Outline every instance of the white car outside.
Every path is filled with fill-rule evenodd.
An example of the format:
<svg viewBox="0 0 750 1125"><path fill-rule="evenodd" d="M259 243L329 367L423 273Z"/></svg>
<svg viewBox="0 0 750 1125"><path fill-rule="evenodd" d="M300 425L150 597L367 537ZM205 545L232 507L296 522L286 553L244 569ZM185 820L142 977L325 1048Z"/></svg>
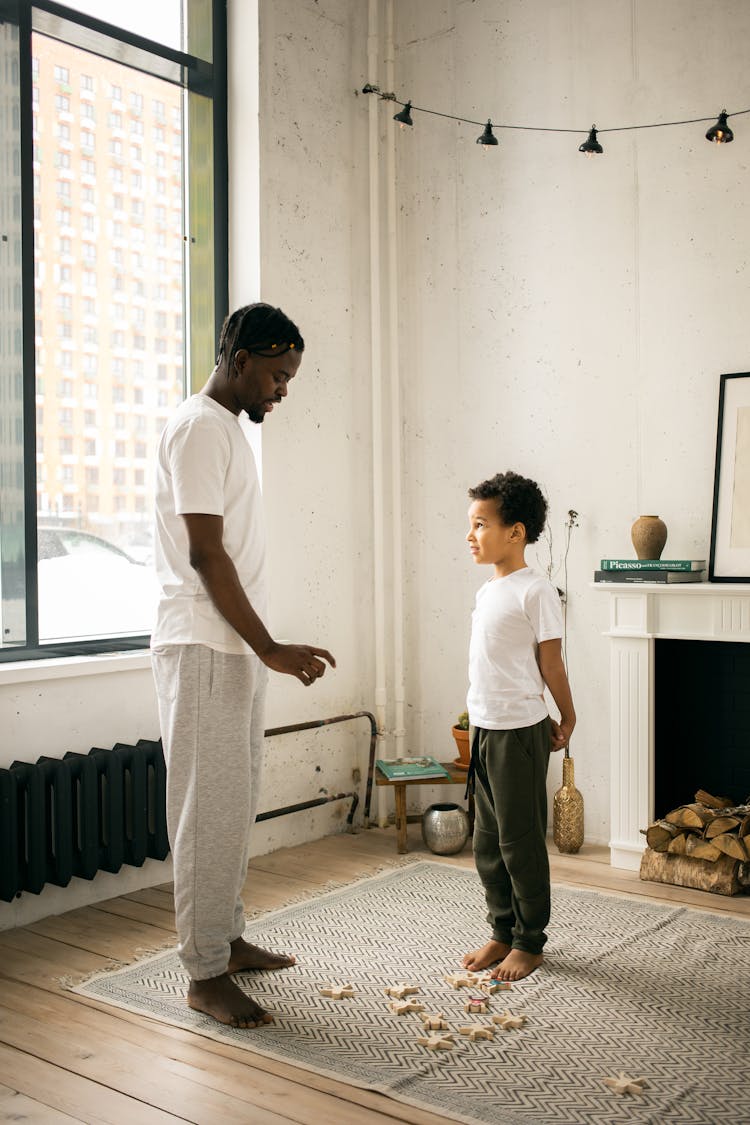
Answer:
<svg viewBox="0 0 750 1125"><path fill-rule="evenodd" d="M70 528L55 527L38 529L39 636L41 642L77 639L90 637L138 635L150 633L154 622L159 593L158 583L152 567L137 562L124 551L100 537Z"/></svg>

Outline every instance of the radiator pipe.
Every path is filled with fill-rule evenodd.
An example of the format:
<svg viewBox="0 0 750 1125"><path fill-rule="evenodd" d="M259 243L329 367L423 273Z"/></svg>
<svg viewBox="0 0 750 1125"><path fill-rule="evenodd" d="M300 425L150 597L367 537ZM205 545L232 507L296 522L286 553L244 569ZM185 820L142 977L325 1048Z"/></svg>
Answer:
<svg viewBox="0 0 750 1125"><path fill-rule="evenodd" d="M318 806L340 800L351 799L352 803L350 811L347 817L347 824L350 828L359 802L358 794L354 792L343 793L326 795L315 799L276 809L256 815L256 823Z"/></svg>
<svg viewBox="0 0 750 1125"><path fill-rule="evenodd" d="M329 725L359 718L367 718L370 724L370 743L363 815L364 827L368 827L369 821L377 741L379 732L376 717L370 711L359 711L354 713L267 729L264 733L266 737L319 728ZM356 793L351 792L321 797L314 800L265 812L256 816L256 822L274 818L289 813L313 807L341 799L352 799L352 806L347 818L347 825L352 825L354 815L359 803L359 799Z"/></svg>

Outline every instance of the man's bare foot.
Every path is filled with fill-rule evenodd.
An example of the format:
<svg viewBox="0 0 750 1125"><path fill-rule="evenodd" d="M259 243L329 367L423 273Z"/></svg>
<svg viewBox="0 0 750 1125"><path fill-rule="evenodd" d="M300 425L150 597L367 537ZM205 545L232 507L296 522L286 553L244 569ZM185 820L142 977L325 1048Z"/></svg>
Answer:
<svg viewBox="0 0 750 1125"><path fill-rule="evenodd" d="M187 999L188 1005L192 1008L210 1015L220 1023L239 1028L252 1028L273 1022L273 1016L244 994L226 973L220 976L204 980L190 982Z"/></svg>
<svg viewBox="0 0 750 1125"><path fill-rule="evenodd" d="M511 952L511 945L491 939L482 947L465 955L462 962L463 966L470 971L481 971L502 960Z"/></svg>
<svg viewBox="0 0 750 1125"><path fill-rule="evenodd" d="M245 942L243 938L238 938L230 944L230 958L227 971L230 974L247 970L274 970L289 967L296 963L296 958L292 956L270 952L259 947Z"/></svg>
<svg viewBox="0 0 750 1125"><path fill-rule="evenodd" d="M517 949L511 949L496 970L491 974L493 979L505 981L516 981L524 978L529 975L543 963L543 954L533 954Z"/></svg>

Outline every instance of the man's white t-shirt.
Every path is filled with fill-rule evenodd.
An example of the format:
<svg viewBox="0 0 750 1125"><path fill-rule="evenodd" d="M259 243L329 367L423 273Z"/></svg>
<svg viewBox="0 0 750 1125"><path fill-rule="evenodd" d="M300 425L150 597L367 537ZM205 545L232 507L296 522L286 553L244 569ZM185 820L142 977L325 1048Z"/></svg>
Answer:
<svg viewBox="0 0 750 1125"><path fill-rule="evenodd" d="M473 613L469 660L469 690L467 704L471 726L492 730L515 729L533 725L547 716L548 712L543 696L544 684L537 661L538 646L540 642L562 637L563 625L560 598L554 586L544 577L527 566L504 577L491 579L479 589Z"/></svg>
<svg viewBox="0 0 750 1125"><path fill-rule="evenodd" d="M249 653L253 650L215 608L189 559L189 545L184 513L223 516L223 544L236 569L243 589L260 619L266 619L265 538L261 496L255 460L237 416L204 394L196 394L184 401L169 420L161 437L157 459L156 491L155 563L161 591L156 624L151 637L151 648L169 644L200 644L227 653Z"/></svg>

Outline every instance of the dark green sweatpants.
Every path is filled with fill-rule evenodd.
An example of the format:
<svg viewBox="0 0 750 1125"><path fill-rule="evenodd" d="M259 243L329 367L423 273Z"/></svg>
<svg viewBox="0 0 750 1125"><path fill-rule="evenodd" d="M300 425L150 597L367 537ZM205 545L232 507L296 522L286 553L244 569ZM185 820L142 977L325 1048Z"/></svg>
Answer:
<svg viewBox="0 0 750 1125"><path fill-rule="evenodd" d="M473 846L477 870L484 886L488 910L487 918L494 939L533 954L540 953L546 941L545 929L550 918L550 878L546 839L547 811L546 778L550 752L550 721L548 717L533 726L511 730L472 729L471 743L475 766L475 820Z"/></svg>

